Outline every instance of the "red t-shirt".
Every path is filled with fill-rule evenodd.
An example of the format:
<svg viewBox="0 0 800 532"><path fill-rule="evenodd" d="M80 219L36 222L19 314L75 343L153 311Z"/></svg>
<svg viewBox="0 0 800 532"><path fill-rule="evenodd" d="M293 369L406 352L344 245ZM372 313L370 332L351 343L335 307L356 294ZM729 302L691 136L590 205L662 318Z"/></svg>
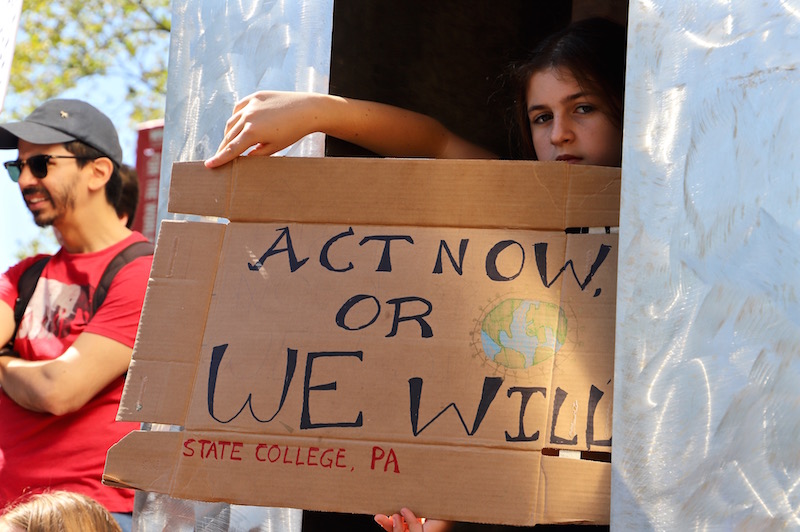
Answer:
<svg viewBox="0 0 800 532"><path fill-rule="evenodd" d="M120 376L78 411L61 416L33 412L18 405L0 389L0 508L24 495L49 490L69 490L90 496L113 512L131 512L133 507L133 491L102 486L101 481L107 450L129 432L138 428L138 423L115 422L125 377ZM97 253L71 254L62 249L52 257L45 267L23 317L13 348L26 360L48 360L60 356L83 331L110 338L131 347L134 343L152 261L151 256L137 258L119 271L110 286L105 300L93 317L91 306L94 291L108 263L123 249L134 242L146 240L140 233L135 232L126 239ZM0 277L0 299L13 309L17 294L17 282L20 276L39 256L23 260Z"/></svg>

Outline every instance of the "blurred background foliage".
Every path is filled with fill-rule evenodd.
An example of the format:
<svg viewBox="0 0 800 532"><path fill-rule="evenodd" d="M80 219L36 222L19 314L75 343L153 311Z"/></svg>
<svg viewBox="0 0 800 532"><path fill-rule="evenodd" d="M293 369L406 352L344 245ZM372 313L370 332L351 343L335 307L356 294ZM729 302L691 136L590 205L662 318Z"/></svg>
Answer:
<svg viewBox="0 0 800 532"><path fill-rule="evenodd" d="M132 105L131 123L163 117L166 92L168 53L171 24L169 0L24 0L21 15L5 111L14 119L25 116L40 103L76 86L79 81L93 77L112 76L121 80L126 101Z"/></svg>

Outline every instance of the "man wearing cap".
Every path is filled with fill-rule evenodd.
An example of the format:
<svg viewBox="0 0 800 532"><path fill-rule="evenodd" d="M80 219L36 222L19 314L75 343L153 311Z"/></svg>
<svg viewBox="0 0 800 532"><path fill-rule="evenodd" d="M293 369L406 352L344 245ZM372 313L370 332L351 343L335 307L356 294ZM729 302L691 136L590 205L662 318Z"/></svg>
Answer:
<svg viewBox="0 0 800 532"><path fill-rule="evenodd" d="M21 122L0 124L0 148L18 148L18 160L4 163L12 180L18 183L22 195L38 226L52 226L60 232L62 248L46 263L15 336L14 306L20 277L39 257L29 257L0 275L0 347L14 337L13 353L0 356L0 508L28 493L61 489L87 494L117 514L130 514L133 506L133 492L102 486L101 479L107 449L138 424L115 422L125 374L128 368L153 256L140 257L127 264L115 275L102 305L93 312L90 300L106 265L124 248L146 238L121 224L115 210L121 191L120 169L122 154L115 128L109 119L94 107L78 100L49 100Z"/></svg>

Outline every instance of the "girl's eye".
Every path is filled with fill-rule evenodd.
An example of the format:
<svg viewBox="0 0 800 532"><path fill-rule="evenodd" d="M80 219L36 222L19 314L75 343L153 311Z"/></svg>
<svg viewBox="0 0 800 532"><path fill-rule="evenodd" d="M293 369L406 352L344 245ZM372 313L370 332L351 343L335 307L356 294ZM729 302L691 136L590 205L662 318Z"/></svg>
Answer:
<svg viewBox="0 0 800 532"><path fill-rule="evenodd" d="M590 113L595 110L594 106L593 106L589 104L582 104L576 107L576 112L579 114L586 114Z"/></svg>
<svg viewBox="0 0 800 532"><path fill-rule="evenodd" d="M542 113L533 117L531 121L532 124L543 124L551 120L552 120L552 114L548 113Z"/></svg>

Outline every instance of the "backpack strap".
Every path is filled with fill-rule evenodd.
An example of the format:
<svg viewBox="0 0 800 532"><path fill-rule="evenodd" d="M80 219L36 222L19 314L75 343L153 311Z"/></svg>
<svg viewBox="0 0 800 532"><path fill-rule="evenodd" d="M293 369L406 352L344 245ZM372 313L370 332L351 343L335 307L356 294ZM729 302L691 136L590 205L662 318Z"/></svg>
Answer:
<svg viewBox="0 0 800 532"><path fill-rule="evenodd" d="M100 280L95 290L92 300L92 314L96 313L97 309L101 306L105 299L112 281L120 269L137 258L154 254L154 245L148 241L140 241L132 244L121 251L110 261L102 275Z"/></svg>
<svg viewBox="0 0 800 532"><path fill-rule="evenodd" d="M15 326L14 331L8 343L5 347L9 350L13 350L13 345L23 316L26 308L32 296L42 272L51 257L45 256L35 262L27 269L21 275L17 283L18 293L15 303L14 310Z"/></svg>
<svg viewBox="0 0 800 532"><path fill-rule="evenodd" d="M112 281L121 268L137 258L154 254L154 245L148 241L140 241L132 244L120 251L109 263L103 273L92 298L92 314L96 313L97 309L101 306L105 299ZM47 256L33 263L20 277L18 283L18 296L16 300L14 310L15 326L14 333L8 343L3 349L3 354L12 354L13 346L23 315L45 266L51 257Z"/></svg>

